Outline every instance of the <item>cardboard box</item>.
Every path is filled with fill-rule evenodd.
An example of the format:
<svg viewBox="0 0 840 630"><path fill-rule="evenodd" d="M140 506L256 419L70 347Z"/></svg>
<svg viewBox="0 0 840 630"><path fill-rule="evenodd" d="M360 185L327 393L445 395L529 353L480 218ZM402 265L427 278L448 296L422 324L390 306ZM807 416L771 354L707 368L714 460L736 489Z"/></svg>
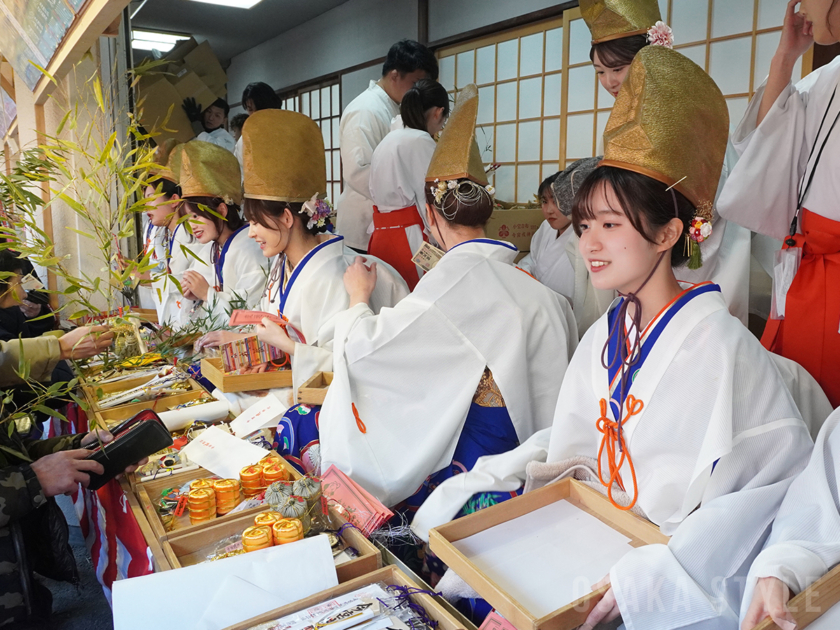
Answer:
<svg viewBox="0 0 840 630"><path fill-rule="evenodd" d="M504 209L496 207L485 228L488 238L509 242L516 246L522 252L529 252L532 237L544 220L542 212L539 208L535 209L526 208L512 209Z"/></svg>
<svg viewBox="0 0 840 630"><path fill-rule="evenodd" d="M296 602L226 628L225 630L249 630L255 626L263 623L267 623L344 594L349 593L371 584L382 582L388 585L396 585L420 589L424 586L414 582L402 571L394 566L388 566L358 578L349 581ZM438 603L438 598L421 593L411 595L411 600L423 607L430 618L438 622L437 630L464 630L464 625L458 621Z"/></svg>
<svg viewBox="0 0 840 630"><path fill-rule="evenodd" d="M504 590L455 547L453 543L525 515L556 502L567 501L630 539L630 545L636 547L648 544L667 543L668 539L655 525L629 512L619 510L610 504L607 498L595 490L575 480L566 479L456 520L430 531L430 545L433 552L519 630L572 630L581 625L609 587L604 587L539 618L534 615L512 595Z"/></svg>
<svg viewBox="0 0 840 630"><path fill-rule="evenodd" d="M180 486L192 480L213 477L213 473L203 468L176 474L171 476L136 484L135 489L137 499L156 538L161 541L173 536L178 536L196 532L244 516L253 516L269 508L262 506L239 512L216 517L211 521L194 525L190 523L188 511L186 509L181 517L177 517L174 523L175 528L167 532L163 520L155 507L163 490ZM293 479L299 479L302 475L283 458L278 459L290 473Z"/></svg>
<svg viewBox="0 0 840 630"><path fill-rule="evenodd" d="M787 604L796 622L797 628L806 628L840 602L840 564L806 589L791 599ZM780 630L779 626L767 617L752 630Z"/></svg>
<svg viewBox="0 0 840 630"><path fill-rule="evenodd" d="M206 85L215 93L217 97L224 98L227 92L226 87L227 79L225 71L221 66L216 56L213 52L208 41L204 41L186 54L183 59L185 66L197 74Z"/></svg>
<svg viewBox="0 0 840 630"><path fill-rule="evenodd" d="M242 375L225 373L222 368L222 359L218 357L201 359L201 372L203 377L207 379L224 393L266 390L274 388L291 387L293 383L291 369L287 369L255 374L248 374Z"/></svg>
<svg viewBox="0 0 840 630"><path fill-rule="evenodd" d="M183 98L176 89L166 78L161 76L157 81L141 82L138 88L138 109L141 122L148 133L157 133L155 140L159 145L172 137L182 143L192 140L195 136L188 118L182 107Z"/></svg>
<svg viewBox="0 0 840 630"><path fill-rule="evenodd" d="M297 397L297 402L301 404L316 405L323 405L328 389L333 379L333 372L319 372L302 384L298 390Z"/></svg>
<svg viewBox="0 0 840 630"><path fill-rule="evenodd" d="M194 98L196 102L204 109L210 106L217 98L213 91L201 80L195 72L189 71L185 71L174 83L174 87L182 98Z"/></svg>
<svg viewBox="0 0 840 630"><path fill-rule="evenodd" d="M209 549L215 544L229 537L240 533L253 524L254 516L267 508L263 507L255 512L237 514L238 518L225 520L217 524L194 531L172 535L163 540L161 544L168 565L174 569L197 564L205 560ZM346 545L354 547L360 556L336 566L336 571L339 583L347 582L375 571L382 566L381 552L357 530L347 527L341 536Z"/></svg>

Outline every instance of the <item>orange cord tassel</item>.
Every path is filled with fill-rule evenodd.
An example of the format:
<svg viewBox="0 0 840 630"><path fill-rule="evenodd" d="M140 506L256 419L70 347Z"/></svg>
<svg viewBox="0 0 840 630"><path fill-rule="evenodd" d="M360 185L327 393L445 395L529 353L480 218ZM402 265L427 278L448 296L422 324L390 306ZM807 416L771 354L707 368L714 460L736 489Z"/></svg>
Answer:
<svg viewBox="0 0 840 630"><path fill-rule="evenodd" d="M616 508L623 510L629 510L636 504L638 497L638 489L636 480L635 469L622 432L619 445L618 423L607 417L607 400L602 398L600 402L601 417L597 420L596 428L603 435L598 454L599 481L607 488L607 494L610 501ZM631 503L626 506L618 505L613 499L612 494L613 482L617 483L623 491L625 487L620 472L626 460L632 476L634 493ZM644 403L630 395L626 399L627 417L622 421L625 422L642 411ZM604 480L601 471L601 463L602 455L605 448L607 452L607 461L609 469L609 480ZM616 447L619 446L620 456L617 461Z"/></svg>
<svg viewBox="0 0 840 630"><path fill-rule="evenodd" d="M365 425L361 419L354 403L351 402L352 411L356 421L357 426L361 433L366 434L367 430Z"/></svg>

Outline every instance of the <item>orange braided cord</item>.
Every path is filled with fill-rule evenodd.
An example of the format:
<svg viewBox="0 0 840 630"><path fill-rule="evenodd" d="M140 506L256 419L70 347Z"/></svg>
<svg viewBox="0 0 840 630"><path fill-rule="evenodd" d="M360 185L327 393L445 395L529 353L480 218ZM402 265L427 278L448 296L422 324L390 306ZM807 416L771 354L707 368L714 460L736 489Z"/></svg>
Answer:
<svg viewBox="0 0 840 630"><path fill-rule="evenodd" d="M607 401L603 397L600 401L601 417L597 420L596 428L603 435L598 454L598 470L599 480L607 489L607 494L610 501L617 509L628 510L634 506L638 498L638 490L634 466L622 431L619 443L618 423L607 417ZM620 472L626 460L632 476L634 493L632 500L628 506L622 506L616 503L612 496L613 482L617 483L622 490L626 490ZM644 403L630 395L626 399L627 416L624 420L625 422L642 411ZM604 479L601 470L601 464L603 453L606 448L608 461L609 479ZM618 460L616 452L617 446L620 453Z"/></svg>

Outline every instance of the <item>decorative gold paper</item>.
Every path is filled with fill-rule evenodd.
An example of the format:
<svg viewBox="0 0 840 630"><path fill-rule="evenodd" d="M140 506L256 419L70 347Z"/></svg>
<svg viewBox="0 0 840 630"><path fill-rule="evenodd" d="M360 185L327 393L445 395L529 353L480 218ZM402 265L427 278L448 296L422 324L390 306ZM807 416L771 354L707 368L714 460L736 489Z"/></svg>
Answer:
<svg viewBox="0 0 840 630"><path fill-rule="evenodd" d="M650 28L662 19L657 0L580 0L580 7L582 16L591 32L593 45L598 43L635 35L646 34Z"/></svg>
<svg viewBox="0 0 840 630"><path fill-rule="evenodd" d="M438 179L442 181L467 178L485 187L488 183L482 159L476 140L476 132L475 128L478 109L478 90L474 84L469 84L458 93L457 100L438 143L427 172L426 181L430 182Z"/></svg>
<svg viewBox="0 0 840 630"><path fill-rule="evenodd" d="M180 164L177 174L183 198L205 196L222 198L226 203L240 204L242 199L240 167L236 157L228 150L211 143L194 140L179 146Z"/></svg>

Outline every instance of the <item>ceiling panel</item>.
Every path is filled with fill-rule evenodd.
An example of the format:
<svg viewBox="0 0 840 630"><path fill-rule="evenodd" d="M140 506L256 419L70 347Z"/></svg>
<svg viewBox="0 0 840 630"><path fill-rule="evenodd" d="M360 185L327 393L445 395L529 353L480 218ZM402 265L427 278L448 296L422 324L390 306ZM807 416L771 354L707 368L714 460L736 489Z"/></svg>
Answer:
<svg viewBox="0 0 840 630"><path fill-rule="evenodd" d="M192 34L199 42L207 40L224 66L236 55L314 18L347 1L343 0L264 0L250 9L240 9L187 0L148 0L144 3L135 0L131 5L134 12L140 7L132 21L132 27ZM135 50L135 61L139 61L149 53Z"/></svg>

